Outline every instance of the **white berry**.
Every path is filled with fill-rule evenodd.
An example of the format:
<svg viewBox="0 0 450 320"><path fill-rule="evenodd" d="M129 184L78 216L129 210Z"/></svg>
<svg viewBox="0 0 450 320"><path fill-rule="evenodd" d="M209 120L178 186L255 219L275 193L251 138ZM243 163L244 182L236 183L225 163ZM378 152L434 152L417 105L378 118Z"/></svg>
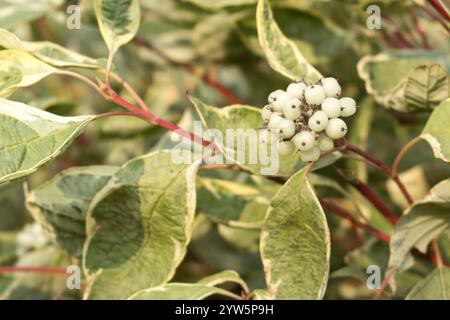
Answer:
<svg viewBox="0 0 450 320"><path fill-rule="evenodd" d="M322 86L318 85L311 85L313 86L308 86L305 91L305 98L307 103L311 105L320 105L323 101L325 98L325 92Z"/></svg>
<svg viewBox="0 0 450 320"><path fill-rule="evenodd" d="M319 148L315 146L311 149L307 151L300 151L300 157L303 162L308 162L317 161L320 157L320 152Z"/></svg>
<svg viewBox="0 0 450 320"><path fill-rule="evenodd" d="M355 100L349 97L344 97L339 100L341 104L341 115L345 117L347 117L353 115L356 111L356 104Z"/></svg>
<svg viewBox="0 0 450 320"><path fill-rule="evenodd" d="M341 138L345 136L347 132L347 127L344 121L338 118L333 118L335 119L330 119L326 128L326 134L332 139L337 139Z"/></svg>
<svg viewBox="0 0 450 320"><path fill-rule="evenodd" d="M268 105L267 105L262 109L261 114L261 116L263 120L268 121L269 121L272 114L272 108Z"/></svg>
<svg viewBox="0 0 450 320"><path fill-rule="evenodd" d="M283 105L283 112L286 118L292 120L294 120L300 117L301 113L301 111L300 107L301 103L299 99L295 98L291 98L291 99L286 100Z"/></svg>
<svg viewBox="0 0 450 320"><path fill-rule="evenodd" d="M341 105L339 100L333 97L328 97L322 102L321 109L327 114L328 118L335 118L340 116L341 110Z"/></svg>
<svg viewBox="0 0 450 320"><path fill-rule="evenodd" d="M305 83L301 82L296 82L298 83L291 83L287 88L286 92L299 99L302 99L304 92L306 88L307 87Z"/></svg>
<svg viewBox="0 0 450 320"><path fill-rule="evenodd" d="M280 124L283 119L283 118L280 113L276 112L273 112L269 120L268 124L268 128L272 130L275 130L279 128Z"/></svg>
<svg viewBox="0 0 450 320"><path fill-rule="evenodd" d="M338 98L341 93L341 88L339 84L335 78L329 77L321 80L322 85L324 90L327 97L333 97Z"/></svg>
<svg viewBox="0 0 450 320"><path fill-rule="evenodd" d="M279 131L280 137L285 139L290 138L295 134L295 124L292 120L286 119L282 119L280 122L279 127Z"/></svg>
<svg viewBox="0 0 450 320"><path fill-rule="evenodd" d="M281 141L283 142L279 142L277 147L278 147L279 154L282 155L286 156L292 154L295 150L295 146L293 142L291 141Z"/></svg>
<svg viewBox="0 0 450 320"><path fill-rule="evenodd" d="M308 127L309 125L310 129L316 132L320 132L324 130L327 126L329 121L328 118L327 114L323 111L317 111L309 118L308 123Z"/></svg>
<svg viewBox="0 0 450 320"><path fill-rule="evenodd" d="M271 104L276 101L277 101L280 94L284 93L284 91L282 90L278 90L271 92L268 97L268 101L270 105Z"/></svg>
<svg viewBox="0 0 450 320"><path fill-rule="evenodd" d="M274 111L281 112L285 101L293 97L288 93L281 90L280 90L281 92L276 95L275 99L271 104L272 107Z"/></svg>
<svg viewBox="0 0 450 320"><path fill-rule="evenodd" d="M330 150L334 148L334 143L332 139L325 135L323 135L319 138L318 142L318 146L321 151L325 152Z"/></svg>
<svg viewBox="0 0 450 320"><path fill-rule="evenodd" d="M292 140L297 148L298 149L302 151L306 151L309 150L315 146L315 138L314 134L308 131L301 131L294 136Z"/></svg>

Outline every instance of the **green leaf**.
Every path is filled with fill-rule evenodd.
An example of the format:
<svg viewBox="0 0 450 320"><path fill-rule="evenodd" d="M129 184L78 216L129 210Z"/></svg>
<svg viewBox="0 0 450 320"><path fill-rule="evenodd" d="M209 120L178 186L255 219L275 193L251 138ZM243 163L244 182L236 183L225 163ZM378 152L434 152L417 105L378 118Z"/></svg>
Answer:
<svg viewBox="0 0 450 320"><path fill-rule="evenodd" d="M200 300L216 294L226 296L233 298L237 296L225 290L218 288L215 286L228 282L233 282L239 284L247 294L249 291L247 285L235 271L227 270L222 272L206 277L194 284L180 283L171 283L161 286L142 290L132 295L129 299L134 300Z"/></svg>
<svg viewBox="0 0 450 320"><path fill-rule="evenodd" d="M85 296L92 299L115 299L126 298L139 290L164 284L173 277L175 270L182 260L191 237L191 227L194 216L196 199L195 190L195 176L198 164L174 164L170 151L158 151L130 161L122 166L100 192L94 198L87 213L87 231L88 237L84 249L84 268L88 278L88 286Z"/></svg>
<svg viewBox="0 0 450 320"><path fill-rule="evenodd" d="M133 39L137 32L140 22L140 6L138 0L94 0L94 6L101 33L111 53L114 54L119 48Z"/></svg>
<svg viewBox="0 0 450 320"><path fill-rule="evenodd" d="M241 6L256 3L257 0L185 0L201 7L205 9L214 10L218 10L227 7Z"/></svg>
<svg viewBox="0 0 450 320"><path fill-rule="evenodd" d="M269 63L274 70L293 80L297 80L304 79L309 82L314 82L322 78L321 73L308 63L294 42L284 35L275 21L268 0L258 0L257 11L256 13L258 36L260 44L263 49Z"/></svg>
<svg viewBox="0 0 450 320"><path fill-rule="evenodd" d="M0 29L0 47L13 50L25 51L33 55L40 60L55 67L75 67L91 69L105 68L105 64L104 60L99 60L91 58L65 48L54 43L44 41L42 42L32 42L22 41L12 33L4 29Z"/></svg>
<svg viewBox="0 0 450 320"><path fill-rule="evenodd" d="M377 102L389 108L405 112L424 111L431 110L442 101L449 97L450 87L450 79L448 73L450 69L450 59L446 56L428 52L417 51L407 52L401 51L387 54L381 54L374 56L367 56L360 60L358 64L358 72L360 76L366 83L366 91L374 95Z"/></svg>
<svg viewBox="0 0 450 320"><path fill-rule="evenodd" d="M223 289L200 284L174 283L169 283L169 284L140 291L133 295L128 299L133 300L201 300L216 294L219 295L231 297L236 297L228 291Z"/></svg>
<svg viewBox="0 0 450 320"><path fill-rule="evenodd" d="M258 189L252 186L240 183L218 179L203 178L199 180L199 184L197 192L199 201L198 205L198 210L204 213L214 221L220 223L228 225L232 227L247 228L257 228L261 227L264 219L264 214L267 210L269 202Z"/></svg>
<svg viewBox="0 0 450 320"><path fill-rule="evenodd" d="M279 27L286 37L290 39L297 47L307 61L311 64L321 64L328 63L340 54L345 47L351 43L352 33L344 30L334 23L325 13L300 6L273 2L273 13L276 18ZM238 31L242 41L253 53L264 56L264 52L258 41L258 35L255 17L250 19L246 19L238 24L239 28Z"/></svg>
<svg viewBox="0 0 450 320"><path fill-rule="evenodd" d="M260 109L245 105L235 105L219 108L207 105L197 98L190 97L202 122L206 129L216 129L220 131L223 141L216 141L217 145L224 153L226 161L238 164L254 173L261 174L265 174L266 170L270 171L270 174L287 176L303 165L298 155L294 154L290 156L279 156L277 152L273 158L269 145L267 153L270 161L266 163L262 163L259 150L259 129L262 124ZM233 134L234 148L227 147L231 142L226 137L228 129ZM237 143L237 137L244 139L243 143ZM278 172L272 173L272 169L278 169ZM278 160L278 168L275 167ZM256 136L254 131L252 130L256 130Z"/></svg>
<svg viewBox="0 0 450 320"><path fill-rule="evenodd" d="M405 211L404 215L399 219L394 232L391 238L390 248L391 252L389 262L389 266L390 270L396 270L401 269L409 255L410 250L414 248L418 249L421 253L426 253L429 243L443 233L450 230L450 178L439 183L432 188L429 194L419 201L417 201Z"/></svg>
<svg viewBox="0 0 450 320"><path fill-rule="evenodd" d="M266 223L261 234L261 254L269 293L272 298L281 299L321 299L324 295L328 279L330 250L330 237L325 215L305 175L305 168L292 176L273 198L267 214Z"/></svg>
<svg viewBox="0 0 450 320"><path fill-rule="evenodd" d="M429 185L428 185L426 173L422 165L417 165L409 169L398 174L399 179L400 179L413 200L419 200L425 196L430 189ZM386 183L386 189L389 195L393 202L401 208L406 209L409 205L405 198L393 180L388 180Z"/></svg>
<svg viewBox="0 0 450 320"><path fill-rule="evenodd" d="M0 98L0 161L2 164L0 167L0 183L22 177L30 174L49 161L61 154L96 116L61 117L32 107L25 104Z"/></svg>
<svg viewBox="0 0 450 320"><path fill-rule="evenodd" d="M215 286L220 285L227 282L232 282L238 284L243 288L244 292L248 293L249 289L246 283L242 279L236 271L230 270L226 270L219 273L209 276L206 277L199 281L198 280L198 284L201 284L209 286Z"/></svg>
<svg viewBox="0 0 450 320"><path fill-rule="evenodd" d="M450 269L444 267L441 269L436 269L431 273L424 279L417 284L409 293L405 299L408 300L449 300L450 294Z"/></svg>
<svg viewBox="0 0 450 320"><path fill-rule="evenodd" d="M26 204L29 211L35 219L37 221L44 226L58 246L73 256L81 256L84 242L86 237L85 230L85 219L87 210L92 200L99 190L103 188L118 168L111 166L88 166L67 169L56 175L53 179L34 189L26 194Z"/></svg>
<svg viewBox="0 0 450 320"><path fill-rule="evenodd" d="M0 52L0 97L7 97L19 88L30 86L56 71L56 69L44 63L25 52L14 50L4 50Z"/></svg>
<svg viewBox="0 0 450 320"><path fill-rule="evenodd" d="M61 0L33 0L32 2L25 0L0 0L0 28L9 28L13 27L17 25L23 24L38 18L53 10L55 10L64 2Z"/></svg>
<svg viewBox="0 0 450 320"><path fill-rule="evenodd" d="M429 118L424 128L420 137L428 142L432 148L435 157L444 160L442 161L450 162L450 99L447 99L440 104L433 112Z"/></svg>

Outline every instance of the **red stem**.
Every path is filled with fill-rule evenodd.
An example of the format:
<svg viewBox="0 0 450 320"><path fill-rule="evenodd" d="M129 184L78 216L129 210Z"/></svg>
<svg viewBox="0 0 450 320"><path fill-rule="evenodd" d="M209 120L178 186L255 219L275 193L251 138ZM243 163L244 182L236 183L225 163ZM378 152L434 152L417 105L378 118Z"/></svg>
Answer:
<svg viewBox="0 0 450 320"><path fill-rule="evenodd" d="M324 199L319 198L321 205L329 210L335 214L349 221L354 225L367 231L372 234L379 239L387 243L391 242L390 241L390 236L376 229L369 225L362 223L357 220L342 208L339 206Z"/></svg>
<svg viewBox="0 0 450 320"><path fill-rule="evenodd" d="M368 185L358 179L349 180L348 179L349 183L353 186L368 200L375 206L380 213L394 225L398 222L398 218L388 206L372 191Z"/></svg>
<svg viewBox="0 0 450 320"><path fill-rule="evenodd" d="M357 147L347 143L345 146L345 149L360 155L367 159L367 160L371 162L381 169L381 170L385 172L386 175L392 178L409 204L413 204L413 199L407 191L405 187L397 175L393 176L391 167L379 160L374 157L365 151Z"/></svg>
<svg viewBox="0 0 450 320"><path fill-rule="evenodd" d="M25 272L30 272L43 273L59 275L67 275L66 269L62 268L51 267L41 266L37 267L25 266L0 266L0 274L3 273Z"/></svg>
<svg viewBox="0 0 450 320"><path fill-rule="evenodd" d="M233 104L242 104L242 100L238 97L229 89L224 85L216 80L213 79L207 75L199 75L195 68L190 64L182 62L177 61L167 55L162 51L155 47L149 42L139 37L135 37L133 40L133 43L150 51L151 51L169 63L184 70L200 79L202 82L218 91L224 98L228 103Z"/></svg>
<svg viewBox="0 0 450 320"><path fill-rule="evenodd" d="M151 113L146 110L139 108L121 97L114 92L110 90L109 93L112 102L123 107L133 113L133 115L140 117L155 125L160 126L167 129L171 131L176 131L181 135L191 140L199 143L207 147L211 145L216 151L216 147L209 141L205 140L191 132L184 129L164 119L158 117Z"/></svg>
<svg viewBox="0 0 450 320"><path fill-rule="evenodd" d="M450 16L446 10L438 0L428 0L428 1L434 8L434 9L440 13L442 17L443 17L448 21L450 22Z"/></svg>
<svg viewBox="0 0 450 320"><path fill-rule="evenodd" d="M448 27L446 22L438 15L435 12L431 10L426 6L417 3L415 4L419 7L434 20L440 23L447 32L450 33L450 28Z"/></svg>
<svg viewBox="0 0 450 320"><path fill-rule="evenodd" d="M414 24L415 28L421 39L422 44L425 49L430 50L432 49L431 45L429 43L428 38L426 34L422 28L419 20L414 10L414 8L411 8L410 11L411 18Z"/></svg>

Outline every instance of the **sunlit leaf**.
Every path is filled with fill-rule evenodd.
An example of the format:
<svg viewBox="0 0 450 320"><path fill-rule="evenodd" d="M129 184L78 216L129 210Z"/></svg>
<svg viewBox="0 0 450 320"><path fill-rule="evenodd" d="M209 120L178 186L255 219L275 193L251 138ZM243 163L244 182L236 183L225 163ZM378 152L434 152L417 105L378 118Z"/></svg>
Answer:
<svg viewBox="0 0 450 320"><path fill-rule="evenodd" d="M450 99L447 99L440 104L433 112L429 118L424 128L420 137L428 142L432 148L435 157L443 160L450 163Z"/></svg>
<svg viewBox="0 0 450 320"><path fill-rule="evenodd" d="M63 152L83 130L97 116L60 117L25 104L0 98L0 161L2 164L0 167L0 183L22 177L32 173L45 164Z"/></svg>
<svg viewBox="0 0 450 320"><path fill-rule="evenodd" d="M442 101L449 97L450 87L450 79L448 73L450 69L450 60L446 56L428 52L414 51L412 52L396 52L388 54L381 54L374 56L367 56L360 60L358 64L358 72L360 76L366 83L366 90L373 95L377 102L389 108L404 112L423 111L431 110Z"/></svg>
<svg viewBox="0 0 450 320"><path fill-rule="evenodd" d="M104 67L106 63L102 60L99 60L84 56L76 52L72 51L54 43L45 41L39 42L34 42L22 41L12 33L4 29L0 29L0 47L13 50L25 51L33 55L46 63L56 67L78 67L83 68L96 69Z"/></svg>
<svg viewBox="0 0 450 320"><path fill-rule="evenodd" d="M389 262L389 268L392 270L398 270L403 266L411 251L414 247L421 252L426 254L429 243L446 231L450 230L450 178L439 183L432 188L429 194L422 199L416 202L406 210L404 214L399 220L392 235L390 244L391 252Z"/></svg>
<svg viewBox="0 0 450 320"><path fill-rule="evenodd" d="M133 39L137 32L140 22L140 6L138 0L94 0L94 6L101 33L111 53L115 53L119 48Z"/></svg>
<svg viewBox="0 0 450 320"><path fill-rule="evenodd" d="M118 168L110 166L89 166L87 167L79 167L67 169L58 174L51 180L27 193L26 198L27 207L32 215L51 235L54 241L63 249L73 256L80 256L86 236L85 231L85 218L87 210L92 200L98 191L103 188Z"/></svg>
<svg viewBox="0 0 450 320"><path fill-rule="evenodd" d="M57 70L49 65L42 62L26 52L14 50L4 50L0 52L0 97L7 97L19 88L23 87L27 87L32 85L56 71Z"/></svg>
<svg viewBox="0 0 450 320"><path fill-rule="evenodd" d="M191 234L191 226L194 216L196 199L195 192L195 176L198 164L175 164L171 157L171 151L158 151L130 161L122 166L100 192L94 198L87 213L87 240L84 252L84 266L89 282L85 297L92 299L103 299L126 298L140 290L164 284L172 278L177 267L184 257Z"/></svg>
<svg viewBox="0 0 450 320"><path fill-rule="evenodd" d="M308 63L294 42L286 37L282 32L274 19L272 11L268 0L259 0L257 7L257 14L256 14L258 34L260 44L264 51L270 66L276 71L293 80L299 80L304 79L309 82L314 82L323 77L313 66Z"/></svg>
<svg viewBox="0 0 450 320"><path fill-rule="evenodd" d="M405 298L407 300L450 300L450 269L445 267L441 269L436 269L414 287Z"/></svg>
<svg viewBox="0 0 450 320"><path fill-rule="evenodd" d="M305 168L292 176L273 198L267 214L266 222L261 235L261 253L269 294L272 298L281 299L321 299L324 295L328 279L330 250L330 237L326 218L316 196L305 175Z"/></svg>

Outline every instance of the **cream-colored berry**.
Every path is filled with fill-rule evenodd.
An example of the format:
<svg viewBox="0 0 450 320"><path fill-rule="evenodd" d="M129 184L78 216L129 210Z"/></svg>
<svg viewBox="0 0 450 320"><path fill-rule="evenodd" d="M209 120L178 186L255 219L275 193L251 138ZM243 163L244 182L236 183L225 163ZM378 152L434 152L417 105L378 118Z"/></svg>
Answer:
<svg viewBox="0 0 450 320"><path fill-rule="evenodd" d="M300 110L301 103L299 99L295 98L291 98L291 99L286 100L284 104L283 105L283 113L287 119L294 120L295 120L300 117L301 113L301 108Z"/></svg>
<svg viewBox="0 0 450 320"><path fill-rule="evenodd" d="M324 131L327 126L328 122L329 122L327 114L323 111L317 111L309 118L308 123L309 128L315 132L319 132Z"/></svg>
<svg viewBox="0 0 450 320"><path fill-rule="evenodd" d="M322 102L321 109L327 114L328 118L335 118L340 116L341 110L341 106L340 101L336 98L332 97L328 97Z"/></svg>
<svg viewBox="0 0 450 320"><path fill-rule="evenodd" d="M301 131L294 136L292 140L297 148L298 149L302 151L306 151L309 150L315 146L315 135L312 133L308 131Z"/></svg>
<svg viewBox="0 0 450 320"><path fill-rule="evenodd" d="M291 83L287 88L286 92L299 99L302 99L304 95L304 92L306 88L307 87L305 83L301 82L297 82L295 83Z"/></svg>
<svg viewBox="0 0 450 320"><path fill-rule="evenodd" d="M325 97L325 92L322 86L318 85L310 85L312 86L308 86L305 90L305 98L307 103L311 105L319 105L322 103L326 96Z"/></svg>
<svg viewBox="0 0 450 320"><path fill-rule="evenodd" d="M295 133L295 124L292 120L286 119L282 119L280 122L278 129L279 129L279 133L281 138L287 139L292 137Z"/></svg>
<svg viewBox="0 0 450 320"><path fill-rule="evenodd" d="M332 139L325 135L321 135L318 141L318 146L321 151L325 152L330 150L334 148L334 143Z"/></svg>
<svg viewBox="0 0 450 320"><path fill-rule="evenodd" d="M316 146L314 146L314 147L307 151L300 151L300 157L303 162L308 162L317 161L320 157L320 151L318 147Z"/></svg>
<svg viewBox="0 0 450 320"><path fill-rule="evenodd" d="M321 80L322 86L324 89L325 93L327 97L333 97L338 98L341 93L341 88L339 84L335 78L329 77Z"/></svg>
<svg viewBox="0 0 450 320"><path fill-rule="evenodd" d="M341 138L345 136L347 132L347 128L346 123L342 120L338 118L334 118L329 121L325 131L328 136L332 139L337 139Z"/></svg>

